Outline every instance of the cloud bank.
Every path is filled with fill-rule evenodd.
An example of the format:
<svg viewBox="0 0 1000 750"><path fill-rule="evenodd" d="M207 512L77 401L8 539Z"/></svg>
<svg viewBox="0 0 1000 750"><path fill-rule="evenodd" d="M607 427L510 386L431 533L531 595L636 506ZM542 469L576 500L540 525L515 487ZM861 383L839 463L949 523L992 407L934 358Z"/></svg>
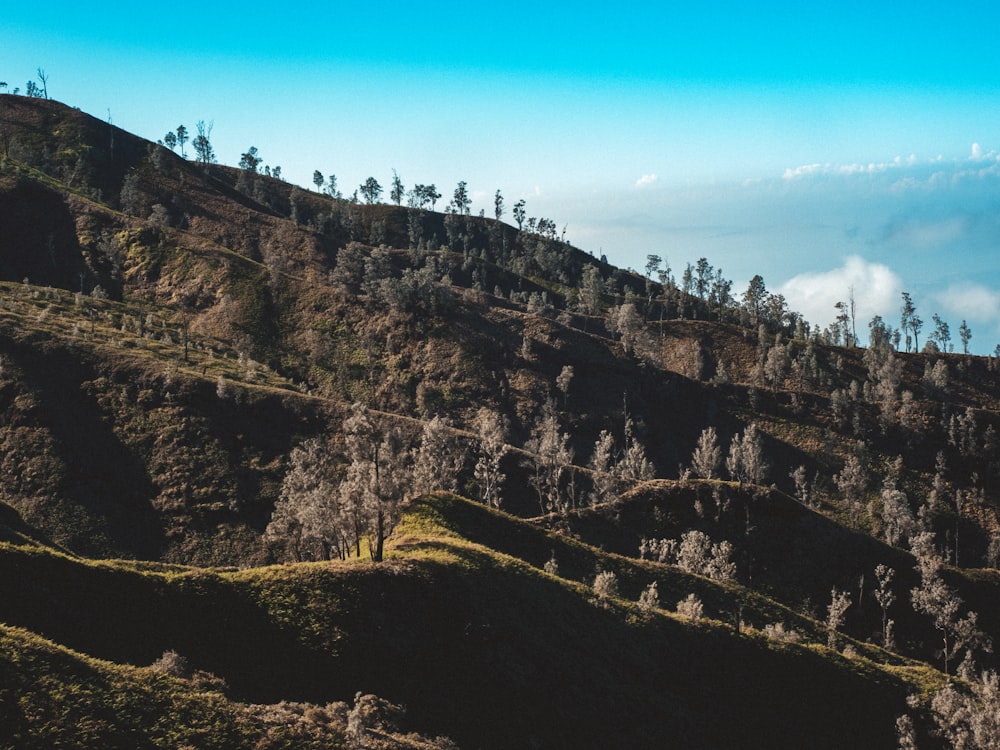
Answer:
<svg viewBox="0 0 1000 750"><path fill-rule="evenodd" d="M742 291L753 274L762 274L769 289L778 290L813 324L826 326L837 316L833 304L845 299L853 285L858 306L859 335L874 313L898 327L901 291L909 291L926 321L936 312L949 319L954 329L964 317L975 330L973 349L979 353L992 352L1000 337L1000 153L976 143L960 158L902 156L871 163L811 163L790 168L773 176L728 183L681 185L648 174L626 189L560 197L561 208L545 208L550 213L567 217L570 240L587 250L605 252L615 264L641 269L649 252L665 256L676 271L704 256L734 281L734 290Z"/></svg>

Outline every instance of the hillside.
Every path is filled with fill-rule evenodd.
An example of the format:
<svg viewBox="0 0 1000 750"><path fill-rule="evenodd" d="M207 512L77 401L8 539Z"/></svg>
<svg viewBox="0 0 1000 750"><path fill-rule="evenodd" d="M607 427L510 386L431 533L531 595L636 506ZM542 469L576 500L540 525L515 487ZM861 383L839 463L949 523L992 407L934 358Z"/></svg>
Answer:
<svg viewBox="0 0 1000 750"><path fill-rule="evenodd" d="M258 171L195 162L54 101L0 94L0 597L5 685L41 685L22 701L7 687L0 708L20 746L44 746L52 737L83 746L123 746L148 727L181 726L182 738L163 730L150 744L301 746L275 728L287 719L305 741L349 746L364 711L371 741L466 747L755 746L765 736L770 746L893 747L897 716L912 711L923 736L934 723L927 701L969 651L982 669L993 665L987 640L947 629L945 656L934 620L913 608L910 593L933 575L963 600L949 629L970 609L984 637L1000 637L1000 440L1000 366L995 358L895 351L891 326L873 320L870 347L843 346L846 331L813 327L762 287L739 293L703 258L683 274L623 271L561 241L544 218L510 224L461 209L367 203L304 189ZM199 670L171 681L149 666L173 650ZM894 569L894 604L885 611L874 596L877 565ZM835 593L846 592L846 617L828 629L828 608ZM677 603L693 594L704 609L700 617L677 615ZM138 691L163 694L148 710L127 701ZM51 712L63 694L77 696L61 719ZM655 580L659 603L637 604ZM100 711L108 704L126 705L118 719ZM693 531L704 550L683 551ZM883 651L887 616L896 638Z"/></svg>

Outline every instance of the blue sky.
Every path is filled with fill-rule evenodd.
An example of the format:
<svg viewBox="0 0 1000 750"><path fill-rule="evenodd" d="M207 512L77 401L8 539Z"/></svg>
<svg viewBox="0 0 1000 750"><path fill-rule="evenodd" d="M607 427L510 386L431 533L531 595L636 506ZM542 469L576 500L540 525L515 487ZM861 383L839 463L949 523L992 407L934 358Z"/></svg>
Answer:
<svg viewBox="0 0 1000 750"><path fill-rule="evenodd" d="M919 3L843 2L826 7L805 3L646 3L593 7L576 3L328 3L319 8L250 2L168 6L114 2L16 4L4 10L0 79L20 88L42 66L52 96L153 140L200 119L214 122L213 141L219 160L233 165L251 144L289 180L309 187L314 168L335 175L347 193L371 174L387 186L395 168L406 184L434 182L447 196L459 180L467 181L478 208L491 212L496 188L512 203L524 197L529 215L551 217L575 245L639 269L650 252L666 256L676 270L704 255L742 289L754 272L821 326L834 319L833 304L853 286L863 320L877 313L898 324L899 292L911 291L925 320L938 311L956 329L964 317L972 326L974 350L989 353L1000 340L1000 78L991 32L1000 26L1000 6L992 2Z"/></svg>

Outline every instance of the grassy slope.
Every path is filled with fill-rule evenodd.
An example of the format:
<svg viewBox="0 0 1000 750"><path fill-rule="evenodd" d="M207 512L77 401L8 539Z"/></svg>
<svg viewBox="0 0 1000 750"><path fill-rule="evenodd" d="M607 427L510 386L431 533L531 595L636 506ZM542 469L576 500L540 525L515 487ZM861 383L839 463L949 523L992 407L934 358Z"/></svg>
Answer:
<svg viewBox="0 0 1000 750"><path fill-rule="evenodd" d="M8 573L0 584L0 618L92 655L120 663L148 664L170 647L187 656L194 666L225 678L235 698L252 701L349 699L358 688L407 705L413 726L427 733L447 734L467 746L512 747L536 741L547 747L665 746L708 747L745 745L748 737L768 736L775 747L841 747L846 738L863 746L885 746L893 736L890 718L903 710L905 693L934 676L922 668L900 662L883 666L862 657L846 659L818 646L776 645L753 633L736 636L730 626L710 621L694 625L661 613L646 616L624 601L595 602L588 586L541 572L535 564L555 552L568 569L593 570L595 564L620 570L628 596L652 574L671 592L691 587L705 593L709 613L739 594L663 567L626 561L542 532L520 521L449 495L427 497L413 506L397 538L392 559L381 565L357 562L284 566L223 573L120 562L88 562L32 547L0 546L0 563ZM510 553L498 552L469 539L507 539ZM758 597L750 606L781 608Z"/></svg>

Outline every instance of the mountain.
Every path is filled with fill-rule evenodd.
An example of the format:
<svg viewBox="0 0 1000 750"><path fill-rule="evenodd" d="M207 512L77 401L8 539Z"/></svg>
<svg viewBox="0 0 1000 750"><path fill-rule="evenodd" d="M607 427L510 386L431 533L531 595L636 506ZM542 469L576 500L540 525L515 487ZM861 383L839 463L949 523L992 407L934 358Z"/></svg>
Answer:
<svg viewBox="0 0 1000 750"><path fill-rule="evenodd" d="M0 105L0 591L0 718L12 747L205 746L609 747L895 746L898 716L909 714L926 743L941 714L930 702L967 654L963 685L992 664L988 641L1000 634L998 501L1000 368L995 359L936 351L896 352L892 326L872 320L869 348L852 347L851 325L817 331L756 280L738 302L730 284L702 258L678 279L653 258L646 278L563 243L550 220L516 216L517 226L466 212L459 198L439 214L413 190L415 206L363 203L303 189L252 169L194 162L55 101L3 95ZM962 601L943 622L911 602L932 586ZM894 569L890 584L875 576L879 564ZM488 419L500 436L489 453Z"/></svg>

